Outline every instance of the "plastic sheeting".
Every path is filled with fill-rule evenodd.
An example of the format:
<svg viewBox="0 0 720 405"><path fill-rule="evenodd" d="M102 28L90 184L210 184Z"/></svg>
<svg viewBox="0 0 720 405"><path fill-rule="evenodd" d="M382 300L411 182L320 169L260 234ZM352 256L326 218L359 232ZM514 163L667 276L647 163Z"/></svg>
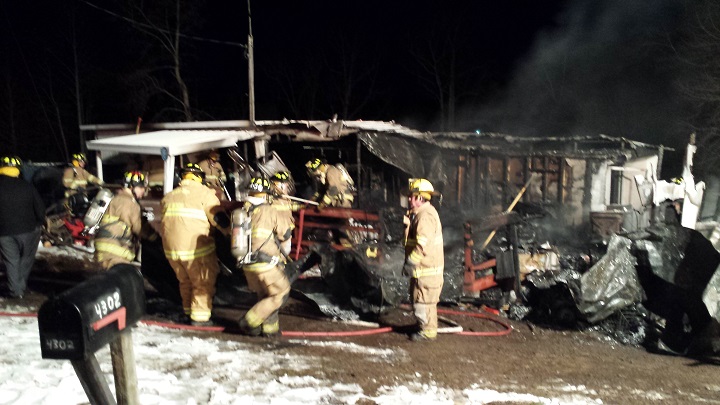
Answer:
<svg viewBox="0 0 720 405"><path fill-rule="evenodd" d="M709 312L710 316L716 320L720 321L720 270L720 266L718 266L708 284L702 295L702 300Z"/></svg>
<svg viewBox="0 0 720 405"><path fill-rule="evenodd" d="M420 151L418 147L417 142L397 136L392 136L387 134L371 133L359 133L358 137L371 153L387 163L400 169L412 176L418 176L425 173Z"/></svg>
<svg viewBox="0 0 720 405"><path fill-rule="evenodd" d="M595 323L604 319L615 312L643 300L644 294L635 270L636 260L631 253L632 240L617 235L613 235L609 243L607 253L586 273L581 278L581 288L578 300L578 308L590 323Z"/></svg>

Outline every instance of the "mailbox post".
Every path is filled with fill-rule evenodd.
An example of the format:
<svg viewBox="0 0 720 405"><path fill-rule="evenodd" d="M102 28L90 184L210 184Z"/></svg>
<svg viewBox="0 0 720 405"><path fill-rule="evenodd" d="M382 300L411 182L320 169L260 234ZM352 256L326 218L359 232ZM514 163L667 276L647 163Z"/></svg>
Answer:
<svg viewBox="0 0 720 405"><path fill-rule="evenodd" d="M45 302L41 307L38 314L38 320L42 357L46 359L63 359L70 360L81 382L91 404L115 404L116 402L101 372L94 352L110 343L117 397L119 405L131 405L138 404L137 385L130 327L136 324L145 313L145 294L142 274L132 265L121 264L113 267L108 271L76 286Z"/></svg>

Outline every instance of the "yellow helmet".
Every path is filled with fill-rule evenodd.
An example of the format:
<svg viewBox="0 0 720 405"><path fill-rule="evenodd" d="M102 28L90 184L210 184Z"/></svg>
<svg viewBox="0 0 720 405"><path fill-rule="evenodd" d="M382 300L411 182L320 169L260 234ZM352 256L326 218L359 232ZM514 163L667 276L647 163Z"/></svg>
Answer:
<svg viewBox="0 0 720 405"><path fill-rule="evenodd" d="M323 162L321 159L317 158L312 160L311 160L306 163L306 167L309 172L313 172L319 169Z"/></svg>
<svg viewBox="0 0 720 405"><path fill-rule="evenodd" d="M0 167L15 167L19 168L22 164L22 162L19 157L15 156L3 156L0 162Z"/></svg>
<svg viewBox="0 0 720 405"><path fill-rule="evenodd" d="M431 196L435 194L434 186L426 179L422 178L410 178L409 181L409 195L420 195L427 200L431 200Z"/></svg>

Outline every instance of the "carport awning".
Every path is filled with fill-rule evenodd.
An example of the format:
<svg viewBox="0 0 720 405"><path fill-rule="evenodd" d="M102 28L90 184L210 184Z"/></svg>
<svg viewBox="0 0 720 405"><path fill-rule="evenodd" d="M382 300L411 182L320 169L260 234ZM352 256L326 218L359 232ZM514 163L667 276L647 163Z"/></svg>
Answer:
<svg viewBox="0 0 720 405"><path fill-rule="evenodd" d="M252 139L263 135L263 132L246 130L162 130L154 132L120 136L96 140L87 141L87 149L96 151L169 156L174 156L202 151L217 148L223 148L235 146L237 142Z"/></svg>

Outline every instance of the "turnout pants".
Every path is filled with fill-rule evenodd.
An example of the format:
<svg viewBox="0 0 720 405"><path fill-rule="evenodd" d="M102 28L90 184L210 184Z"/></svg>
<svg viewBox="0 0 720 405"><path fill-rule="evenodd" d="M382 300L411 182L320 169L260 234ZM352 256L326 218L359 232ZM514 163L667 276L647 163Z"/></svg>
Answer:
<svg viewBox="0 0 720 405"><path fill-rule="evenodd" d="M261 272L243 270L251 291L255 292L258 298L258 302L246 313L245 318L248 324L252 328L256 328L262 325L262 332L266 334L271 334L279 332L279 318L278 313L280 308L287 298L290 291L290 284L281 266L276 266Z"/></svg>
<svg viewBox="0 0 720 405"><path fill-rule="evenodd" d="M219 270L216 254L212 254L189 260L168 260L177 277L179 284L179 289L185 314L190 316L191 320L199 322L205 322L209 320L211 315L213 298L215 293L215 286Z"/></svg>
<svg viewBox="0 0 720 405"><path fill-rule="evenodd" d="M0 249L6 269L9 290L11 295L16 296L23 295L26 289L26 283L32 268L40 239L41 229L39 226L37 229L30 232L14 235L0 236Z"/></svg>
<svg viewBox="0 0 720 405"><path fill-rule="evenodd" d="M436 338L438 326L437 308L443 283L443 275L426 276L417 278L412 277L410 285L414 314L418 320L419 332L429 338Z"/></svg>

